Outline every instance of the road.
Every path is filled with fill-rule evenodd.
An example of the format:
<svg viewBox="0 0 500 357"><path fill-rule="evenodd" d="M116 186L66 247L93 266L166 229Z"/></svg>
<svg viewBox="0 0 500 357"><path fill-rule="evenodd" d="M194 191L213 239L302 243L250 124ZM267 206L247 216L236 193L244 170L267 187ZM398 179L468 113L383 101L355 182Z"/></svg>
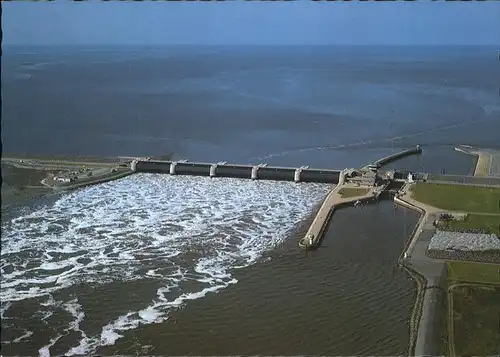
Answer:
<svg viewBox="0 0 500 357"><path fill-rule="evenodd" d="M449 175L437 174L429 173L427 181L429 182L440 183L463 184L482 186L500 186L500 177L484 177L464 175Z"/></svg>
<svg viewBox="0 0 500 357"><path fill-rule="evenodd" d="M500 151L496 150L484 150L490 155L489 168L489 176L500 177Z"/></svg>

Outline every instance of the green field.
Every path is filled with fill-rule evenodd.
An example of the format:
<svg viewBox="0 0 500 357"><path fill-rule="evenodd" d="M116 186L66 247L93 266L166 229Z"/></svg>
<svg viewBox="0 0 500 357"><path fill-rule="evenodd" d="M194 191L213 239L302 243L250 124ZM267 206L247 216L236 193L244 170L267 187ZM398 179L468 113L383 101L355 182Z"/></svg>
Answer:
<svg viewBox="0 0 500 357"><path fill-rule="evenodd" d="M493 284L498 284L500 287L500 264L490 264L471 262L447 261L448 279L454 283L463 282Z"/></svg>
<svg viewBox="0 0 500 357"><path fill-rule="evenodd" d="M429 205L443 209L454 211L486 213L496 213L500 214L500 188L478 187L462 185L422 183L417 183L412 189L412 197L416 200Z"/></svg>
<svg viewBox="0 0 500 357"><path fill-rule="evenodd" d="M470 214L463 220L441 221L438 227L443 230L469 229L476 228L482 228L486 230L490 233L500 236L500 216Z"/></svg>
<svg viewBox="0 0 500 357"><path fill-rule="evenodd" d="M344 198L348 198L353 197L362 196L367 194L369 190L365 188L341 188L339 192L340 196Z"/></svg>
<svg viewBox="0 0 500 357"><path fill-rule="evenodd" d="M455 356L485 356L498 355L500 351L500 335L498 331L500 320L500 264L488 264L472 262L447 261L448 280L451 287L448 293L449 311L448 309L449 328L448 333L453 335L446 339L453 351ZM447 341L442 341L444 346Z"/></svg>
<svg viewBox="0 0 500 357"><path fill-rule="evenodd" d="M500 334L498 330L500 322L500 287L482 286L457 286L451 290L453 305L452 318L453 330L454 352L455 356L492 356L500 354Z"/></svg>

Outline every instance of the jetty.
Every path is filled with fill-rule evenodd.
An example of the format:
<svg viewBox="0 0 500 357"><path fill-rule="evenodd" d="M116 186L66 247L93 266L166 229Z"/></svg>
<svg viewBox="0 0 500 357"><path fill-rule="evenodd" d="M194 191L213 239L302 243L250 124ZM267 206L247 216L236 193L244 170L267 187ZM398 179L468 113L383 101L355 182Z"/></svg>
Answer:
<svg viewBox="0 0 500 357"><path fill-rule="evenodd" d="M299 247L307 249L315 249L319 247L327 227L334 212L340 208L346 206L353 205L357 206L367 201L377 201L383 192L389 187L391 180L385 178L372 171L360 171L353 169L345 169L340 173L338 184L327 194L305 236L299 242Z"/></svg>
<svg viewBox="0 0 500 357"><path fill-rule="evenodd" d="M335 211L341 207L363 202L369 200L377 200L380 194L381 193L374 188L367 189L367 193L362 195L350 197L343 197L340 191L345 188L359 188L353 185L342 185L338 184L334 189L330 191L320 207L314 219L305 236L299 242L299 247L307 249L314 249L320 246L323 237L331 218Z"/></svg>
<svg viewBox="0 0 500 357"><path fill-rule="evenodd" d="M422 152L420 145L416 145L415 147L392 154L377 160L372 164L379 168L380 168L388 164L404 157L417 154L421 154Z"/></svg>

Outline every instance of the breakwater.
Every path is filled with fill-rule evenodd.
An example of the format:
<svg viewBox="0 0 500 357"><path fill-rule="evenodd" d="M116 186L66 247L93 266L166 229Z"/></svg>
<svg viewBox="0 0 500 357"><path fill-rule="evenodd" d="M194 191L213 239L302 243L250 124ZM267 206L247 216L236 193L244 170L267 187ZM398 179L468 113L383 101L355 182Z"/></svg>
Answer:
<svg viewBox="0 0 500 357"><path fill-rule="evenodd" d="M412 155L417 154L421 154L422 150L420 146L418 144L416 147L399 152L392 154L375 161L372 165L376 166L378 168L382 167L401 158Z"/></svg>
<svg viewBox="0 0 500 357"><path fill-rule="evenodd" d="M339 184L328 193L306 234L299 242L299 247L307 249L315 249L320 245L326 228L334 212L340 208L354 204L358 201L359 202L374 199L376 200L385 187L372 187L368 188L366 193L344 198L340 191L343 188L356 188L349 184L344 184L344 174L341 174Z"/></svg>
<svg viewBox="0 0 500 357"><path fill-rule="evenodd" d="M319 169L315 169L304 166L298 168L286 167L269 166L265 164L255 165L245 165L229 164L225 162L213 163L199 163L184 161L133 160L131 164L132 171L137 172L159 173L175 175L183 175L215 177L241 178L245 179L302 182L327 183L338 183L339 180L340 170Z"/></svg>

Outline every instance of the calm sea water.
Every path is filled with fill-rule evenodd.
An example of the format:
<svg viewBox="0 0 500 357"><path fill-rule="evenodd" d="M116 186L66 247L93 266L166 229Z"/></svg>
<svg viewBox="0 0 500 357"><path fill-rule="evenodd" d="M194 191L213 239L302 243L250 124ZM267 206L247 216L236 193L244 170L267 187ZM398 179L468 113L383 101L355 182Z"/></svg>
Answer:
<svg viewBox="0 0 500 357"><path fill-rule="evenodd" d="M1 266L2 354L44 355L104 353L109 354L405 354L408 342L408 321L414 299L414 283L394 265L418 217L388 202L359 209L346 209L335 215L322 248L311 255L298 250L297 242L329 186L146 175L136 175L124 179L3 209ZM500 71L494 47L437 48L295 47L39 48L6 47L2 59L2 136L4 152L79 155L152 155L172 153L174 157L198 160L342 168L359 166L398 149L420 144L425 154L400 161L394 166L435 172L470 173L474 159L453 151L454 144L499 147L500 109L497 80Z"/></svg>

